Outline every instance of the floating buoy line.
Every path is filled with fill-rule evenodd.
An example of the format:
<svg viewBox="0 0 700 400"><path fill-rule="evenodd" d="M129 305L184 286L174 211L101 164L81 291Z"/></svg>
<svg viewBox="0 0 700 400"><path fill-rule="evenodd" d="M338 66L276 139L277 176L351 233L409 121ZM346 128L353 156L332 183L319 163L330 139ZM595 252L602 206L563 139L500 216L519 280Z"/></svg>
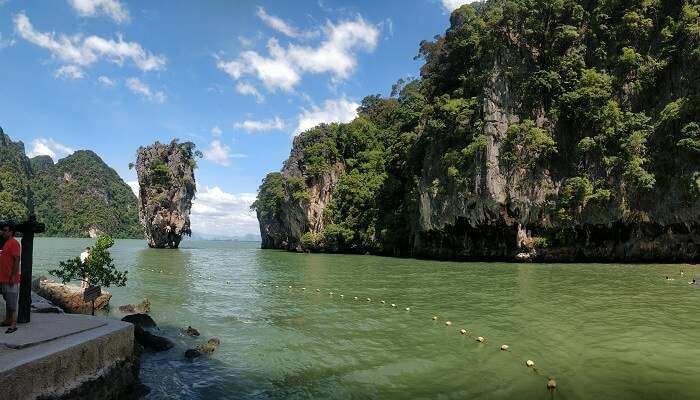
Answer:
<svg viewBox="0 0 700 400"><path fill-rule="evenodd" d="M509 344L501 344L498 348L500 352L507 353L522 363L527 369L531 370L537 375L547 379L546 388L553 394L557 387L556 379L550 374L545 374L538 368L533 360L525 358L510 349ZM480 346L487 345L489 341L483 336L476 336L469 330L465 328L461 328L457 330L458 334L472 339L480 344ZM453 325L452 321L448 320L443 323L447 328ZM437 315L432 315L432 321L437 321L440 317ZM256 286L264 288L269 286L265 283L261 283ZM250 286L259 293L261 293L255 285L251 284ZM328 295L332 298L335 293L333 291L328 291ZM372 303L372 299L368 296L365 303ZM390 303L391 308L397 308L397 303ZM378 304L385 305L387 301L381 300ZM320 287L314 290L317 294L321 292ZM405 311L411 311L411 307L404 307ZM352 297L355 301L359 300L359 296ZM304 286L301 292L308 293ZM339 294L340 299L344 298L344 294ZM290 284L287 288L294 289ZM274 285L275 288L279 288L279 285ZM270 283L269 287L274 286Z"/></svg>

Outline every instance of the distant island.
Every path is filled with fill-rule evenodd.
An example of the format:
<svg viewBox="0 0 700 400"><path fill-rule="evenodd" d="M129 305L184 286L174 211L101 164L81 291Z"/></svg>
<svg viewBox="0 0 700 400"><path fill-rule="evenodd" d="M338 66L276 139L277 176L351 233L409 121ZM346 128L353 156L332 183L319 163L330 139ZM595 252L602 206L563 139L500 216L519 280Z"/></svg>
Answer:
<svg viewBox="0 0 700 400"><path fill-rule="evenodd" d="M451 14L450 26L442 36L420 43L420 57L425 60L419 80L398 80L389 97L367 96L360 105L358 117L351 123L320 125L297 136L281 171L266 175L254 205L260 225L262 247L302 251L366 253L437 258L560 261L629 261L700 262L700 54L697 47L699 10L688 2L552 2L547 9L530 9L511 1L485 1L462 6Z"/></svg>
<svg viewBox="0 0 700 400"><path fill-rule="evenodd" d="M80 150L54 163L50 156L37 156L30 159L26 155L23 142L13 142L9 136L0 129L0 220L25 221L29 209L30 197L38 220L46 224L46 236L85 237L96 237L102 233L118 238L143 238L143 231L138 218L138 201L131 189L112 168L106 165L98 155L89 150Z"/></svg>

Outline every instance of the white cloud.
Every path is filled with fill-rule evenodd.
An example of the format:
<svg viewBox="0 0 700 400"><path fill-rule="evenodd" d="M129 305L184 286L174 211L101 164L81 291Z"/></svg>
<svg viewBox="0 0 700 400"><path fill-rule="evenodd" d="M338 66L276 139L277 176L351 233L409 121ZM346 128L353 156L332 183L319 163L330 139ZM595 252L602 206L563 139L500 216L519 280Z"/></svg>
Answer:
<svg viewBox="0 0 700 400"><path fill-rule="evenodd" d="M330 73L335 81L345 79L354 71L357 63L356 54L358 50L372 51L376 48L379 32L377 26L368 23L359 16L355 20L345 21L335 25L328 21L322 29L325 37L318 47L302 46L290 44L284 49L275 38L269 39L267 44L268 56L264 56L254 51L243 51L236 60L228 61L217 59L217 67L236 80L240 79L243 75L253 75L258 79L271 91L278 89L290 92L300 81L303 73Z"/></svg>
<svg viewBox="0 0 700 400"><path fill-rule="evenodd" d="M294 134L298 134L316 126L322 123L343 122L351 122L357 115L358 103L350 101L344 97L333 100L326 100L322 109L314 105L311 110L303 109L298 118L298 124Z"/></svg>
<svg viewBox="0 0 700 400"><path fill-rule="evenodd" d="M285 122L278 117L273 118L275 119L258 121L254 120L247 120L234 124L234 128L241 129L245 130L249 132L258 132L276 130L283 130L285 127Z"/></svg>
<svg viewBox="0 0 700 400"><path fill-rule="evenodd" d="M478 0L440 0L442 1L442 5L445 10L449 12L451 12L455 10L461 6L465 4L469 4L474 3L480 1Z"/></svg>
<svg viewBox="0 0 700 400"><path fill-rule="evenodd" d="M209 148L204 150L203 152L204 158L220 165L227 166L230 164L231 153L230 155L230 147L219 140L215 138L211 143Z"/></svg>
<svg viewBox="0 0 700 400"><path fill-rule="evenodd" d="M58 159L73 153L73 149L56 141L51 138L37 138L32 141L32 149L27 156L34 157L40 155L49 155L55 162Z"/></svg>
<svg viewBox="0 0 700 400"><path fill-rule="evenodd" d="M64 34L57 35L53 32L40 32L35 29L26 15L22 12L14 16L15 30L20 37L40 47L49 50L54 57L68 64L84 67L91 65L102 59L121 66L128 59L139 69L143 71L161 70L165 68L166 58L161 55L155 55L144 50L139 43L124 41L122 37L118 35L117 40L107 39L93 35L85 37L81 35L68 36Z"/></svg>
<svg viewBox="0 0 700 400"><path fill-rule="evenodd" d="M65 79L75 80L84 78L85 74L81 68L74 65L66 65L56 70L54 76L58 78Z"/></svg>
<svg viewBox="0 0 700 400"><path fill-rule="evenodd" d="M215 127L212 127L211 132L213 137L217 138L221 137L222 133L223 133L221 129L217 126L213 126Z"/></svg>
<svg viewBox="0 0 700 400"><path fill-rule="evenodd" d="M126 184L130 187L134 194L134 195L138 197L139 195L139 191L140 187L138 181L136 180L132 181L127 181Z"/></svg>
<svg viewBox="0 0 700 400"><path fill-rule="evenodd" d="M15 43L16 45L16 41L14 38L4 39L2 34L0 31L0 50L4 49L5 48L13 46Z"/></svg>
<svg viewBox="0 0 700 400"><path fill-rule="evenodd" d="M103 85L107 87L112 87L116 85L116 82L108 77L106 76L99 76L98 78L98 82Z"/></svg>
<svg viewBox="0 0 700 400"><path fill-rule="evenodd" d="M211 188L199 189L192 206L191 217L191 226L194 235L205 235L211 237L239 237L245 235L259 235L259 225L254 212L250 210L250 206L256 199L256 193L241 193L237 194L225 192L216 186Z"/></svg>
<svg viewBox="0 0 700 400"><path fill-rule="evenodd" d="M263 7L259 6L258 8L257 15L262 21L273 29L291 38L311 38L319 35L319 31L299 31L280 18L276 16L268 14Z"/></svg>
<svg viewBox="0 0 700 400"><path fill-rule="evenodd" d="M137 78L131 77L126 80L126 84L129 89L134 93L140 95L145 98L151 101L161 104L165 102L166 98L165 94L161 91L155 91L150 88L147 84L141 81Z"/></svg>
<svg viewBox="0 0 700 400"><path fill-rule="evenodd" d="M124 4L117 0L69 0L69 3L78 14L79 16L86 17L92 17L100 15L106 15L118 23L128 22L130 18L128 10Z"/></svg>
<svg viewBox="0 0 700 400"><path fill-rule="evenodd" d="M236 90L239 94L252 96L256 98L256 102L260 103L265 99L255 86L246 82L238 82L236 86Z"/></svg>

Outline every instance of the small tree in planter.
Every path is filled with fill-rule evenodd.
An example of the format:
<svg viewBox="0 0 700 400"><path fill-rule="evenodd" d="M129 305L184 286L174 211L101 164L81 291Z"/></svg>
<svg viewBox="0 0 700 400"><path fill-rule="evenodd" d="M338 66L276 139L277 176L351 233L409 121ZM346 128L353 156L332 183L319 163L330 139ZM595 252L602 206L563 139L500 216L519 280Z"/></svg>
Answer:
<svg viewBox="0 0 700 400"><path fill-rule="evenodd" d="M118 271L114 265L109 250L114 244L114 240L110 237L106 235L101 235L98 239L94 246L90 248L88 258L82 263L79 257L60 262L60 268L48 271L49 273L61 279L64 284L74 280L87 280L91 286L109 287L113 285L116 286L125 286L127 279L127 271Z"/></svg>

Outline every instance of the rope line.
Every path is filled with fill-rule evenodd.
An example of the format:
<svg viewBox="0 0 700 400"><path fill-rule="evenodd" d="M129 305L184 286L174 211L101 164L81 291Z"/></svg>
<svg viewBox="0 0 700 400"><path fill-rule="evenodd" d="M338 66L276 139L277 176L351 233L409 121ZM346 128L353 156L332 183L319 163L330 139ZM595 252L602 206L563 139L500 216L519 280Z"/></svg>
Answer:
<svg viewBox="0 0 700 400"><path fill-rule="evenodd" d="M507 353L515 359L519 360L527 368L533 371L535 375L540 376L547 379L547 389L551 392L552 398L557 387L557 383L552 374L548 374L540 368L538 368L533 360L527 359L517 352L512 350L508 344L501 344L498 348L498 352ZM306 294L317 295L325 294L330 298L344 299L345 295L340 293L336 293L337 289L322 289L318 288L308 291L306 287L302 287L300 293ZM457 333L483 345L487 345L489 342L488 338L474 335L472 331L465 327L457 330ZM359 304L368 303L373 303L383 305L388 305L386 300L375 301L369 297L364 298L364 302L361 296L353 296L352 299ZM262 283L258 286L273 288L280 288L280 284L270 284ZM449 328L453 325L452 321L446 320L444 325ZM398 309L397 303L391 303L390 307L394 309ZM288 292L296 289L291 285L287 285ZM439 316L433 315L431 320L435 321L439 320ZM254 286L256 285L250 284L258 293L263 293ZM406 307L403 309L407 312L411 311L411 307Z"/></svg>

